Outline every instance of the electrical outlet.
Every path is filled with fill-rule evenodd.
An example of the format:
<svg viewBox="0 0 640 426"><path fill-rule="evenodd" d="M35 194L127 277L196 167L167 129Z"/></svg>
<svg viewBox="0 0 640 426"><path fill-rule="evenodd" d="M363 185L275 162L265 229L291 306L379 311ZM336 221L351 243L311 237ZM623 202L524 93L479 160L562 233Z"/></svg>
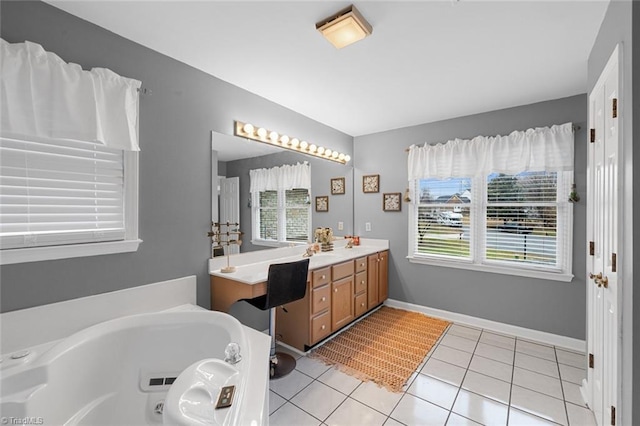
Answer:
<svg viewBox="0 0 640 426"><path fill-rule="evenodd" d="M366 222L365 225L365 231L371 231L371 224L370 222Z"/></svg>
<svg viewBox="0 0 640 426"><path fill-rule="evenodd" d="M339 221L338 224L338 230L343 230L344 228L344 223L341 221Z"/></svg>

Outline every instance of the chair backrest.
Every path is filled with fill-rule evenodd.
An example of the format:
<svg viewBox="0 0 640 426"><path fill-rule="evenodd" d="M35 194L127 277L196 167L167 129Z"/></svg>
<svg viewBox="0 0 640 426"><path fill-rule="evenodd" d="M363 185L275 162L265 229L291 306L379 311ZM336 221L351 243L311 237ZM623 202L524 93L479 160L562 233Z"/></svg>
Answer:
<svg viewBox="0 0 640 426"><path fill-rule="evenodd" d="M306 293L309 262L309 258L294 262L277 264L271 264L269 268L267 281L266 306L267 309L279 306L303 298Z"/></svg>

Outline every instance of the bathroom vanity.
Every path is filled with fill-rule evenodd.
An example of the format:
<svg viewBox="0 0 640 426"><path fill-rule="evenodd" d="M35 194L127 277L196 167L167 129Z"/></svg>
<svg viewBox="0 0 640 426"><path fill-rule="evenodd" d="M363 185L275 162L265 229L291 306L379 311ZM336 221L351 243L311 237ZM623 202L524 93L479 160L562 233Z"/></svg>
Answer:
<svg viewBox="0 0 640 426"><path fill-rule="evenodd" d="M286 309L277 309L276 327L279 340L300 350L305 351L381 304L388 298L388 240L363 240L363 245L352 248L337 248L331 252L315 254L310 260L306 297L283 306ZM265 293L269 264L295 261L301 259L305 247L294 247L266 250L236 255L231 258L238 271L232 273L223 273L219 271L223 264L219 259L210 259L212 309L227 311L231 305L241 299L257 297Z"/></svg>

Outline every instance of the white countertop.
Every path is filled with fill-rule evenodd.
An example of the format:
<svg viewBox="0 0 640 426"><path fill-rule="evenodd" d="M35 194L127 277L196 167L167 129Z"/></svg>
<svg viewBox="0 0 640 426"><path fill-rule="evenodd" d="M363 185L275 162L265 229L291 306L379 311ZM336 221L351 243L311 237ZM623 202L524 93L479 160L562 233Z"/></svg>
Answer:
<svg viewBox="0 0 640 426"><path fill-rule="evenodd" d="M223 273L219 270L227 265L227 256L217 257L209 260L209 275L235 280L247 284L257 284L266 281L270 264L291 262L303 259L303 254L307 246L301 246L269 249L233 255L230 256L230 265L238 268L232 273ZM346 240L335 240L334 245L334 250L330 252L321 252L310 257L309 270L317 269L375 253L381 251L388 250L389 246L388 240L366 239L361 239L361 245L350 248L345 248Z"/></svg>

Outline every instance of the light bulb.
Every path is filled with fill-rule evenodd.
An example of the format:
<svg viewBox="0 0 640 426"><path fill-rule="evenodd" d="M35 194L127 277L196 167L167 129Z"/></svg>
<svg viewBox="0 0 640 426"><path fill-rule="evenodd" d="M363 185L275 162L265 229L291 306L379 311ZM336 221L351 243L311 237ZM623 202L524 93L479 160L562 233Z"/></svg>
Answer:
<svg viewBox="0 0 640 426"><path fill-rule="evenodd" d="M300 142L300 148L302 149L306 149L308 146L308 142L307 142L303 140L303 141Z"/></svg>
<svg viewBox="0 0 640 426"><path fill-rule="evenodd" d="M334 151L331 156L333 157L331 158L337 159L339 157L339 153L336 151Z"/></svg>
<svg viewBox="0 0 640 426"><path fill-rule="evenodd" d="M327 157L331 156L332 152L332 150L330 149L326 149L325 152L325 154Z"/></svg>
<svg viewBox="0 0 640 426"><path fill-rule="evenodd" d="M317 153L321 155L324 153L325 149L325 148L321 146L317 148Z"/></svg>
<svg viewBox="0 0 640 426"><path fill-rule="evenodd" d="M261 127L262 128L258 128L257 133L258 136L263 139L265 138L267 134L267 130L266 129Z"/></svg>
<svg viewBox="0 0 640 426"><path fill-rule="evenodd" d="M254 127L252 124L248 123L247 123L245 124L244 124L243 128L242 128L245 133L249 135L253 135L254 131Z"/></svg>
<svg viewBox="0 0 640 426"><path fill-rule="evenodd" d="M274 142L274 144L278 142L279 136L277 132L273 131L272 130L269 134L269 139L270 139L273 144Z"/></svg>
<svg viewBox="0 0 640 426"><path fill-rule="evenodd" d="M341 153L340 153L338 157L339 160L344 161L345 159L345 154Z"/></svg>
<svg viewBox="0 0 640 426"><path fill-rule="evenodd" d="M344 160L346 161L344 162L349 162L351 158L349 155L346 155Z"/></svg>
<svg viewBox="0 0 640 426"><path fill-rule="evenodd" d="M297 148L299 146L300 142L297 138L294 138L290 140L290 143L292 147Z"/></svg>
<svg viewBox="0 0 640 426"><path fill-rule="evenodd" d="M317 148L315 144L311 144L309 147L309 151L313 153L316 152Z"/></svg>
<svg viewBox="0 0 640 426"><path fill-rule="evenodd" d="M289 138L287 135L283 135L280 137L280 141L283 145L287 145L288 144L290 139Z"/></svg>

